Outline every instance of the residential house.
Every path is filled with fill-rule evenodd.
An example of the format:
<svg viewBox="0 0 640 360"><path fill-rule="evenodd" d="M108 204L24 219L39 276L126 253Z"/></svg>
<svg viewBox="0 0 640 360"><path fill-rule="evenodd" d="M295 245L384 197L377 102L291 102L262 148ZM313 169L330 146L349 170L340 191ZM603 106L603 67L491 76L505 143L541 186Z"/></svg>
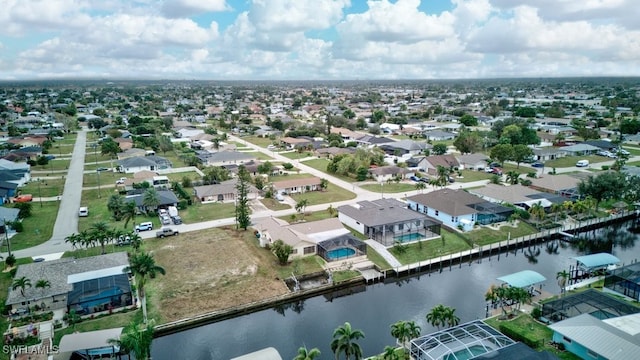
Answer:
<svg viewBox="0 0 640 360"><path fill-rule="evenodd" d="M602 150L616 152L618 148L618 145L610 141L602 140L590 140L582 142L582 144L586 144L597 148L596 152L600 150Z"/></svg>
<svg viewBox="0 0 640 360"><path fill-rule="evenodd" d="M454 155L449 154L447 155L433 155L425 157L423 161L421 161L419 165L421 170L426 172L432 175L437 175L438 166L444 167L448 169L452 169L459 168L460 165L457 159Z"/></svg>
<svg viewBox="0 0 640 360"><path fill-rule="evenodd" d="M365 134L367 135L363 135L354 141L360 145L367 146L378 146L387 143L395 142L395 140L386 137L382 137L371 135Z"/></svg>
<svg viewBox="0 0 640 360"><path fill-rule="evenodd" d="M640 352L640 314L636 314L602 319L587 313L551 324L549 328L553 331L552 341L562 344L566 350L583 359L596 359L623 360L636 358Z"/></svg>
<svg viewBox="0 0 640 360"><path fill-rule="evenodd" d="M11 144L17 145L22 148L29 147L42 147L45 141L47 141L47 136L41 136L35 135L33 136L29 136L9 139L7 142Z"/></svg>
<svg viewBox="0 0 640 360"><path fill-rule="evenodd" d="M354 204L345 205L337 207L338 217L343 224L372 239L386 246L393 246L397 241L406 242L439 236L441 222L425 215L409 210L404 203L395 199L381 199L372 201L361 201Z"/></svg>
<svg viewBox="0 0 640 360"><path fill-rule="evenodd" d="M153 155L151 156L140 156L122 159L117 161L118 165L118 171L124 173L134 173L145 170L149 171L153 171L170 168L171 166L170 162L166 159L158 156Z"/></svg>
<svg viewBox="0 0 640 360"><path fill-rule="evenodd" d="M10 224L11 222L19 220L18 213L19 215L20 210L16 208L7 207L3 206L0 206L0 234L2 234L2 242L6 238L10 237L15 231Z"/></svg>
<svg viewBox="0 0 640 360"><path fill-rule="evenodd" d="M415 172L409 169L391 165L389 166L382 166L378 167L370 168L368 172L374 181L382 183L396 179L400 179L401 180L414 175Z"/></svg>
<svg viewBox="0 0 640 360"><path fill-rule="evenodd" d="M569 175L561 174L556 175L550 175L537 178L531 178L531 188L565 197L573 199L579 199L580 197L577 191L577 187L580 182L578 178Z"/></svg>
<svg viewBox="0 0 640 360"><path fill-rule="evenodd" d="M20 186L22 186L31 180L31 166L25 162L20 162L16 163L5 159L0 159L0 172L5 173L9 173L19 178L19 180L14 181ZM4 180L7 181L15 182L11 180Z"/></svg>
<svg viewBox="0 0 640 360"><path fill-rule="evenodd" d="M166 208L170 206L177 206L179 201L177 197L173 191L169 190L157 190L158 200L157 205L151 206L146 206L144 203L144 189L137 189L133 191L138 193L127 195L125 198L125 202L134 201L139 212L146 213L150 211L154 211L158 208Z"/></svg>
<svg viewBox="0 0 640 360"><path fill-rule="evenodd" d="M18 149L11 150L8 154L6 154L3 158L9 161L16 162L21 162L31 160L35 160L42 155L42 147L36 146L29 146Z"/></svg>
<svg viewBox="0 0 640 360"><path fill-rule="evenodd" d="M332 134L336 134L340 135L345 142L356 141L363 136L363 134L350 130L346 128L336 127L331 127L330 132Z"/></svg>
<svg viewBox="0 0 640 360"><path fill-rule="evenodd" d="M337 218L331 218L317 221L292 224L280 219L272 217L268 217L257 221L254 226L261 246L271 246L275 241L280 240L289 245L293 248L292 258L315 255L317 252L317 247L318 243L334 238L350 234L349 230L347 230Z"/></svg>
<svg viewBox="0 0 640 360"><path fill-rule="evenodd" d="M558 148L554 147L545 147L541 148L533 148L533 152L535 160L542 162L556 159L564 157L566 153Z"/></svg>
<svg viewBox="0 0 640 360"><path fill-rule="evenodd" d="M482 170L488 166L488 159L487 155L479 153L475 153L471 154L467 154L457 155L456 158L459 164L459 169L472 170Z"/></svg>
<svg viewBox="0 0 640 360"><path fill-rule="evenodd" d="M11 202L12 198L18 195L18 184L13 181L2 180L5 179L15 179L15 175L8 173L0 173L0 196L2 199L2 204Z"/></svg>
<svg viewBox="0 0 640 360"><path fill-rule="evenodd" d="M505 186L496 184L487 184L486 186L468 190L471 194L476 195L492 203L507 204L511 204L522 209L527 210L535 204L540 204L546 209L555 203L562 203L568 199L552 194L541 192L532 188L520 185Z"/></svg>
<svg viewBox="0 0 640 360"><path fill-rule="evenodd" d="M37 306L41 309L54 310L58 309L73 310L80 315L87 315L131 305L134 303L128 274L122 271L130 265L126 251L84 258L63 258L56 260L19 265L15 277L30 279L33 284L40 280L49 281L50 287L44 288L28 287L24 289L10 287L6 303L11 313L16 315L27 312L30 308Z"/></svg>
<svg viewBox="0 0 640 360"><path fill-rule="evenodd" d="M559 150L564 152L568 156L581 156L593 154L602 149L598 148L600 147L590 145L585 143L581 143L579 144L564 146L560 147Z"/></svg>
<svg viewBox="0 0 640 360"><path fill-rule="evenodd" d="M317 177L311 177L307 178L277 181L272 183L274 190L279 193L289 194L304 193L310 191L318 191L322 190L321 185L321 179Z"/></svg>
<svg viewBox="0 0 640 360"><path fill-rule="evenodd" d="M346 147L342 148L338 147L328 147L326 148L320 148L315 150L315 154L319 157L324 156L330 159L331 159L335 156L341 154L352 154L354 153L356 149L352 147Z"/></svg>
<svg viewBox="0 0 640 360"><path fill-rule="evenodd" d="M116 359L121 358L124 354L124 349L121 349L113 343L113 339L119 339L122 333L123 327L91 331L83 332L76 332L69 334L63 335L57 348L56 352L49 356L49 360L89 359L104 358Z"/></svg>
<svg viewBox="0 0 640 360"><path fill-rule="evenodd" d="M424 142L418 142L411 140L402 140L400 141L390 142L379 145L378 147L390 155L394 155L398 156L407 154L416 155L423 153L425 149L432 147Z"/></svg>
<svg viewBox="0 0 640 360"><path fill-rule="evenodd" d="M133 140L130 138L126 138L118 137L120 138L115 138L114 141L119 144L118 145L121 150L122 151L126 151L132 149L134 144L133 145Z"/></svg>
<svg viewBox="0 0 640 360"><path fill-rule="evenodd" d="M451 132L440 130L429 130L431 131L426 131L423 133L427 140L436 141L443 141L452 140L456 138L456 134L455 134Z"/></svg>
<svg viewBox="0 0 640 360"><path fill-rule="evenodd" d="M237 188L238 178L234 178L217 184L206 185L193 187L194 195L202 204L220 202L230 203L228 202L235 202L237 198ZM251 185L247 194L247 199L256 199L258 195L258 190Z"/></svg>
<svg viewBox="0 0 640 360"><path fill-rule="evenodd" d="M307 146L311 145L312 141L308 139L302 138L285 137L280 139L280 141L284 147L288 150L292 150L303 147L307 147Z"/></svg>
<svg viewBox="0 0 640 360"><path fill-rule="evenodd" d="M243 152L233 151L221 151L214 153L200 153L197 158L206 166L217 166L238 165L258 160L255 154Z"/></svg>
<svg viewBox="0 0 640 360"><path fill-rule="evenodd" d="M408 208L434 218L440 221L445 225L453 229L457 228L463 231L468 231L472 230L476 222L480 224L489 224L494 222L507 220L514 210L499 204L491 203L477 196L471 194L463 190L441 189L432 192L414 195L407 198Z"/></svg>

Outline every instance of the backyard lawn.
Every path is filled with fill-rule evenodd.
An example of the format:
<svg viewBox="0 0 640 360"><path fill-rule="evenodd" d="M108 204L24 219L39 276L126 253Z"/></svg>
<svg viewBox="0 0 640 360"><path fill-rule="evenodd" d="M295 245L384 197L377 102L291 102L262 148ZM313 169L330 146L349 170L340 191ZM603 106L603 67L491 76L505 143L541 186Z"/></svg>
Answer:
<svg viewBox="0 0 640 360"><path fill-rule="evenodd" d="M455 234L442 230L440 235L444 236L444 242L441 236L441 238L403 245L404 250L402 251L395 247L390 248L389 251L404 265L415 263L442 256L463 251L469 250L470 246L460 237Z"/></svg>
<svg viewBox="0 0 640 360"><path fill-rule="evenodd" d="M357 196L351 192L341 188L333 184L329 183L326 191L312 191L301 194L292 194L291 197L297 202L303 199L308 199L308 206L320 204L331 203L347 200L353 199Z"/></svg>
<svg viewBox="0 0 640 360"><path fill-rule="evenodd" d="M23 232L15 234L10 240L12 250L18 250L27 248L38 245L50 239L52 234L59 207L59 201L51 201L47 202L32 202L32 215L22 221L24 230Z"/></svg>
<svg viewBox="0 0 640 360"><path fill-rule="evenodd" d="M109 188L113 189L115 186L115 181L122 177L127 177L127 174L118 173L111 171L103 171L99 172L95 171L83 174L83 187L96 187L99 185L103 188Z"/></svg>
<svg viewBox="0 0 640 360"><path fill-rule="evenodd" d="M416 190L416 183L398 183L392 182L390 183L384 183L381 187L380 183L372 184L360 185L361 188L374 192L394 193L406 192Z"/></svg>
<svg viewBox="0 0 640 360"><path fill-rule="evenodd" d="M307 222L317 221L326 219L337 216L337 212L332 217L327 210L322 211L310 212L305 212L304 217L300 213L292 214L296 216L296 220L293 220L294 221L303 219ZM292 222L292 215L289 215L278 218L288 222Z"/></svg>
<svg viewBox="0 0 640 360"><path fill-rule="evenodd" d="M73 327L69 327L62 329L57 329L54 334L53 345L59 345L61 339L64 335L71 334L75 332L84 332L107 329L117 327L124 327L130 324L136 317L140 322L142 318L141 311L129 311L125 313L118 313L95 319L90 319L84 320Z"/></svg>
<svg viewBox="0 0 640 360"><path fill-rule="evenodd" d="M530 225L522 221L518 221L515 227L508 224L502 226L497 230L484 226L473 230L464 234L464 236L475 244L480 245L485 245L505 240L510 237L511 239L536 233L536 229Z"/></svg>

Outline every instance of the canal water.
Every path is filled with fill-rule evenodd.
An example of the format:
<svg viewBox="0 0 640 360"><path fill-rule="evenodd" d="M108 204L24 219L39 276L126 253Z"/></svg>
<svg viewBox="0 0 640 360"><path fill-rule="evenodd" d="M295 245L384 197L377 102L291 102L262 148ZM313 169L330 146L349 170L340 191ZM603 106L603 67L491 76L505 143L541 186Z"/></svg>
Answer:
<svg viewBox="0 0 640 360"><path fill-rule="evenodd" d="M599 252L611 252L627 264L640 258L640 246L631 221L589 233L572 243L556 240L486 257L480 260L449 266L403 279L354 288L346 292L313 297L305 300L161 337L154 340L151 356L156 360L171 359L224 360L270 346L275 347L285 360L294 358L300 346L321 349L321 359L333 358L330 346L333 330L347 321L355 328L363 331L366 337L358 341L365 356L371 356L382 352L386 345L393 345L395 341L390 334L390 325L399 320L412 320L418 323L424 335L437 330L427 323L425 316L434 305L442 304L455 308L461 323L486 317L485 291L493 284L498 284L497 277L523 270L533 270L547 277L541 289L553 294L561 292L556 280L556 273L576 263L570 257Z"/></svg>

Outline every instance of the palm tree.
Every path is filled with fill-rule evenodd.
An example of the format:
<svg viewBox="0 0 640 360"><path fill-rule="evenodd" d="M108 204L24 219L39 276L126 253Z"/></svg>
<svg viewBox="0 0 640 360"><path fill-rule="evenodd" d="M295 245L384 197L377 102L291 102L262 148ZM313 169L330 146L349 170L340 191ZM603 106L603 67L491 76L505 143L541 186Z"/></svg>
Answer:
<svg viewBox="0 0 640 360"><path fill-rule="evenodd" d="M337 360L341 354L344 354L346 360L351 359L352 354L355 360L359 360L362 359L362 350L359 344L354 341L365 337L364 333L360 330L357 329L353 330L349 322L345 322L343 326L336 328L333 334L333 339L331 343L331 348Z"/></svg>
<svg viewBox="0 0 640 360"><path fill-rule="evenodd" d="M319 349L315 348L310 349L309 351L305 346L298 348L298 353L294 359L295 360L312 360L320 356L321 353Z"/></svg>
<svg viewBox="0 0 640 360"><path fill-rule="evenodd" d="M30 288L32 287L31 280L23 276L23 277L15 279L12 284L12 288L14 291L18 289L20 289L21 294L24 298L25 297L25 293L23 292L27 289L25 288Z"/></svg>
<svg viewBox="0 0 640 360"><path fill-rule="evenodd" d="M557 222L558 216L558 214L562 212L564 208L562 204L557 203L553 203L555 204L552 204L550 210L554 215L554 222Z"/></svg>
<svg viewBox="0 0 640 360"><path fill-rule="evenodd" d="M82 243L82 240L79 234L76 234L74 233L66 237L65 238L65 242L69 243L71 244L73 249L77 249L75 248Z"/></svg>
<svg viewBox="0 0 640 360"><path fill-rule="evenodd" d="M114 194L109 197L109 199L107 204L107 208L112 214L114 219L117 221L121 220L122 216L122 211L124 203L123 198L123 197L118 194Z"/></svg>
<svg viewBox="0 0 640 360"><path fill-rule="evenodd" d="M566 292L566 284L570 276L569 272L565 271L567 270L564 270L557 272L556 278L558 282L558 284L561 288L561 294L565 294Z"/></svg>
<svg viewBox="0 0 640 360"><path fill-rule="evenodd" d="M50 288L51 286L51 284L49 280L43 279L41 279L37 281L35 287L41 289L44 294L44 288Z"/></svg>
<svg viewBox="0 0 640 360"><path fill-rule="evenodd" d="M146 301L145 286L147 281L156 277L157 274L165 275L165 269L155 263L155 261L152 255L147 253L136 253L130 257L130 265L122 270L126 273L131 272L135 275L138 292L143 311L143 322L148 323L147 314Z"/></svg>
<svg viewBox="0 0 640 360"><path fill-rule="evenodd" d="M154 210L160 203L160 201L158 193L155 189L156 188L148 188L144 193L142 202L147 212L151 209Z"/></svg>
<svg viewBox="0 0 640 360"><path fill-rule="evenodd" d="M530 207L529 212L534 219L536 219L539 224L544 218L546 214L544 208L539 201Z"/></svg>
<svg viewBox="0 0 640 360"><path fill-rule="evenodd" d="M453 327L458 325L460 320L455 314L455 308L450 308L452 307L445 306L444 309L443 318L443 322L446 323L447 327Z"/></svg>
<svg viewBox="0 0 640 360"><path fill-rule="evenodd" d="M308 199L302 199L298 201L295 206L295 210L298 212L301 212L302 216L302 218L304 218L305 212L305 210L308 205Z"/></svg>
<svg viewBox="0 0 640 360"><path fill-rule="evenodd" d="M506 179L509 184L513 185L518 184L519 180L519 176L520 176L519 172L515 171L510 171L506 173Z"/></svg>
<svg viewBox="0 0 640 360"><path fill-rule="evenodd" d="M402 358L401 357L398 353L396 348L389 346L385 346L384 351L382 355L382 359L385 360L399 360Z"/></svg>
<svg viewBox="0 0 640 360"><path fill-rule="evenodd" d="M337 211L332 205L331 203L330 205L327 209L328 214L329 212L330 217L334 217Z"/></svg>
<svg viewBox="0 0 640 360"><path fill-rule="evenodd" d="M126 326L118 339L110 339L107 341L111 344L119 346L120 351L130 355L132 352L136 359L145 360L151 359L151 347L153 339L154 325L152 321L145 325L133 322Z"/></svg>
<svg viewBox="0 0 640 360"><path fill-rule="evenodd" d="M131 201L129 201L123 205L122 211L122 215L124 222L124 228L126 228L130 220L131 221L135 224L135 217L137 212L137 208L135 202Z"/></svg>
<svg viewBox="0 0 640 360"><path fill-rule="evenodd" d="M420 327L413 321L399 321L391 325L391 334L397 341L406 351L408 348L408 342L412 339L418 337L420 334Z"/></svg>
<svg viewBox="0 0 640 360"><path fill-rule="evenodd" d="M422 193L425 188L426 188L426 184L424 182L420 181L415 184L416 191L417 190L418 190Z"/></svg>
<svg viewBox="0 0 640 360"><path fill-rule="evenodd" d="M130 240L130 244L135 251L139 250L142 243L142 239L138 233L136 232L130 232L125 236L128 236Z"/></svg>
<svg viewBox="0 0 640 360"><path fill-rule="evenodd" d="M430 312L426 314L426 319L431 325L436 327L439 331L440 326L441 326L445 325L445 321L444 317L445 311L445 306L441 304L440 304L432 308Z"/></svg>
<svg viewBox="0 0 640 360"><path fill-rule="evenodd" d="M100 244L101 248L102 254L106 253L105 245L113 240L113 231L109 227L107 223L103 221L93 223L91 227L91 232L95 241Z"/></svg>
<svg viewBox="0 0 640 360"><path fill-rule="evenodd" d="M437 174L436 181L438 185L438 186L443 187L449 182L449 176L450 172L449 169L443 166L439 165L438 167L437 165Z"/></svg>

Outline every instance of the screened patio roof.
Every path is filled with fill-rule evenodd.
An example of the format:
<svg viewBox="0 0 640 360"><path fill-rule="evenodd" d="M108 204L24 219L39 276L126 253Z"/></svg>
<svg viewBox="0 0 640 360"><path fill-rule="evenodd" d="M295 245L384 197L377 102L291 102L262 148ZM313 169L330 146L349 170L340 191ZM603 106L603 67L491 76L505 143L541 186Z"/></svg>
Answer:
<svg viewBox="0 0 640 360"><path fill-rule="evenodd" d="M507 275L497 278L499 280L504 282L513 287L523 288L543 282L547 279L544 276L534 271L530 270L525 270Z"/></svg>
<svg viewBox="0 0 640 360"><path fill-rule="evenodd" d="M610 265L614 265L620 263L620 259L611 254L605 253L598 253L596 254L587 255L583 256L573 257L580 265L582 267L586 269L594 269L606 267Z"/></svg>

